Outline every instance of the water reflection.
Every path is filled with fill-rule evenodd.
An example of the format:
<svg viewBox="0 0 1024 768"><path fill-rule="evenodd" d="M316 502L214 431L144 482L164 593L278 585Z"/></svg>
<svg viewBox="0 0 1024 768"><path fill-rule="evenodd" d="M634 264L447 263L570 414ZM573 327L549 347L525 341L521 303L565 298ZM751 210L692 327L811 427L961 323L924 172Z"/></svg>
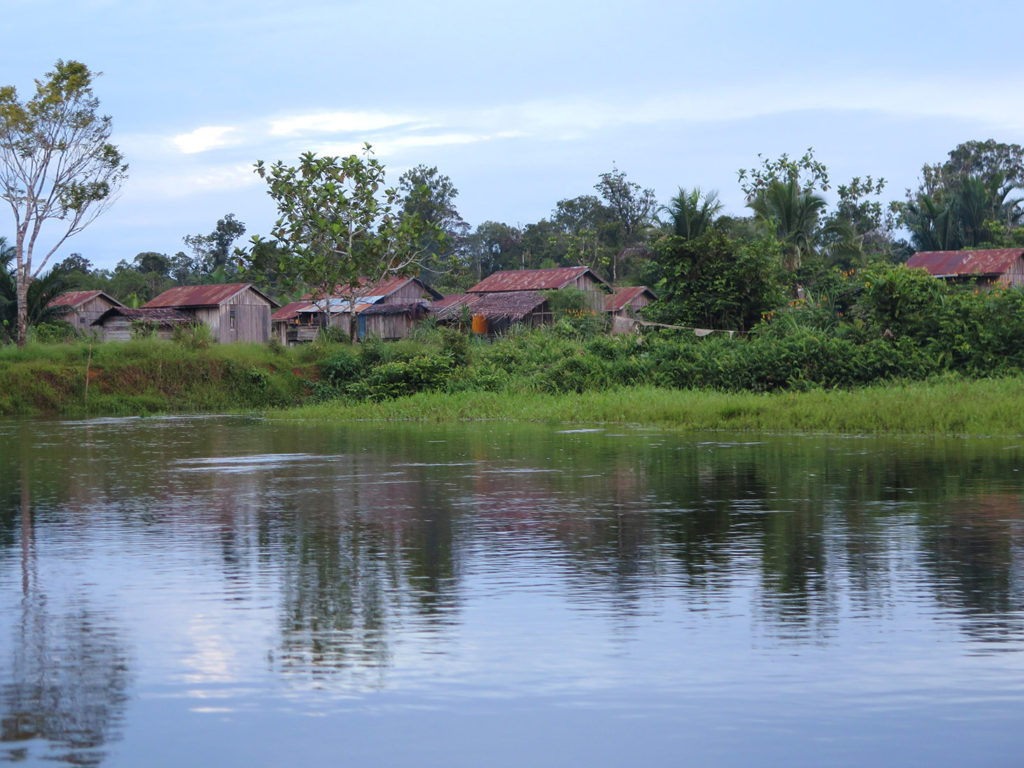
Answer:
<svg viewBox="0 0 1024 768"><path fill-rule="evenodd" d="M18 619L0 623L10 643L0 705L4 745L15 760L45 740L55 760L98 765L116 740L140 676L188 685L181 696L232 701L192 711L238 711L238 690L328 690L350 694L476 686L494 693L629 685L657 689L680 683L671 671L683 643L715 670L717 647L787 649L771 660L798 685L807 671L785 660L805 648L834 649L837 668L863 633L919 634L955 630L971 654L1024 650L1024 510L1018 485L1021 446L1003 441L894 441L808 437L720 440L649 433L563 432L547 428L307 427L239 419L0 424L0 597ZM719 680L716 695L748 696Z"/></svg>
<svg viewBox="0 0 1024 768"><path fill-rule="evenodd" d="M26 759L32 743L45 743L49 759L87 766L102 764L106 744L119 737L118 729L124 716L129 678L129 654L116 628L116 618L93 604L88 594L76 590L67 603L50 595L45 573L40 572L32 505L32 472L28 469L33 458L24 444L18 456L18 532L20 536L21 598L13 635L3 662L9 666L0 686L0 742L8 759L16 762ZM12 515L7 515L6 535L10 538Z"/></svg>

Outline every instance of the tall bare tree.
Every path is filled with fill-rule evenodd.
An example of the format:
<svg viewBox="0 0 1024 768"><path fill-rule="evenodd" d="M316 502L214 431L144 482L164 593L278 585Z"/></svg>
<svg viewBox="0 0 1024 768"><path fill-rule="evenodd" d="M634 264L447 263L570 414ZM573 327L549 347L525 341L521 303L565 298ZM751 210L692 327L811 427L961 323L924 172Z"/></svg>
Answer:
<svg viewBox="0 0 1024 768"><path fill-rule="evenodd" d="M99 75L78 61L57 61L54 70L36 82L35 95L22 103L14 86L0 87L0 198L10 206L15 222L15 274L17 286L17 344L25 345L28 323L28 287L67 238L81 231L109 206L124 180L128 170L120 151L109 141L112 130L110 117L97 114L99 102L92 90L92 80ZM36 249L40 236L48 222L57 225L56 237L38 253Z"/></svg>

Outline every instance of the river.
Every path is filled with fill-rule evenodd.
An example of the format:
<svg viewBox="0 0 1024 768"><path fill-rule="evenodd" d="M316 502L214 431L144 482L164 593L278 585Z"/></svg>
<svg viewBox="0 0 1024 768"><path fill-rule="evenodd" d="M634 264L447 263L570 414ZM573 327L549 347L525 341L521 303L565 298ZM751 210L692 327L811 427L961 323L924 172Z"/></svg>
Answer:
<svg viewBox="0 0 1024 768"><path fill-rule="evenodd" d="M309 425L242 417L0 421L0 762L108 766L498 766L1017 766L1024 748L1024 510L1021 475L1024 440L678 434L659 430L505 425Z"/></svg>

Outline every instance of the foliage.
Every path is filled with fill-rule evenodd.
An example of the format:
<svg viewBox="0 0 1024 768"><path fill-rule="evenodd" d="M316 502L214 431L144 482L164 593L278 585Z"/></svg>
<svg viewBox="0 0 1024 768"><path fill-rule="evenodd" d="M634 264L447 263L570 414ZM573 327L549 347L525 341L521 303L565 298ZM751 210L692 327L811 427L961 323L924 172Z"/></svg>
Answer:
<svg viewBox="0 0 1024 768"><path fill-rule="evenodd" d="M687 239L698 238L711 228L724 207L716 191L702 192L699 186L689 190L680 187L678 193L663 210L671 217L671 234Z"/></svg>
<svg viewBox="0 0 1024 768"><path fill-rule="evenodd" d="M418 268L425 254L420 248L428 231L438 232L436 225L428 225L416 214L405 216L399 210L400 194L397 189L383 189L386 172L367 144L362 156L353 155L342 158L303 153L298 166L290 167L279 161L268 167L260 160L254 170L266 183L280 215L270 234L281 247L276 270L289 289L307 287L326 313L329 297L345 298L351 316L351 337L356 336L356 301L379 281L393 275L408 274ZM264 240L255 235L250 250L237 252L247 273L257 278L265 268L252 255Z"/></svg>
<svg viewBox="0 0 1024 768"><path fill-rule="evenodd" d="M218 220L213 231L206 235L188 235L183 238L184 243L193 251L194 259L177 262L176 266L179 282L187 282L193 279L205 282L204 277L212 276L220 270L228 277L234 274L234 266L230 261L234 242L244 234L246 230L244 223L236 219L233 213L229 213L224 217Z"/></svg>
<svg viewBox="0 0 1024 768"><path fill-rule="evenodd" d="M652 318L662 322L712 329L748 330L760 321L761 317L783 303L782 276L780 271L778 247L771 241L746 242L732 239L719 232L711 231L692 241L678 236L666 236L654 244L654 252L664 274L663 282L658 287L660 298L649 312Z"/></svg>
<svg viewBox="0 0 1024 768"><path fill-rule="evenodd" d="M953 149L944 163L924 166L918 190L908 192L906 201L894 204L901 225L910 230L912 243L919 250L954 250L976 247L984 243L1000 246L1009 245L1005 238L1024 223L1024 210L1021 199L1015 196L1024 188L1024 148L1016 144L1005 144L989 140L965 142Z"/></svg>
<svg viewBox="0 0 1024 768"><path fill-rule="evenodd" d="M414 217L426 225L416 245L418 251L430 255L430 261L435 265L434 269L421 275L424 280L438 288L461 287L467 282L467 266L461 257L464 242L470 228L458 212L454 202L459 193L449 176L439 173L438 168L419 165L406 171L399 179L398 187L402 197L401 203L403 217Z"/></svg>
<svg viewBox="0 0 1024 768"><path fill-rule="evenodd" d="M59 61L42 80L37 80L34 96L22 103L14 86L0 87L0 198L8 203L13 213L18 313L17 338L19 346L25 343L28 324L27 292L31 281L37 277L50 258L66 240L86 227L109 205L126 176L127 167L118 149L110 142L111 118L97 114L99 103L91 88L95 74L79 61ZM47 223L59 223L58 236L41 254L35 252L39 235Z"/></svg>

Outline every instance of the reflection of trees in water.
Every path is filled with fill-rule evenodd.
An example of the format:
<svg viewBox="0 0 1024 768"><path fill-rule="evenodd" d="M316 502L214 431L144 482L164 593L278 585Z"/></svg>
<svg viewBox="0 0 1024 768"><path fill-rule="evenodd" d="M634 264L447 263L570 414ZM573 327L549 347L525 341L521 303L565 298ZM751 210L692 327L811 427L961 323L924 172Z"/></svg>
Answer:
<svg viewBox="0 0 1024 768"><path fill-rule="evenodd" d="M41 584L35 556L34 528L30 497L31 478L27 462L22 462L20 469L19 515L23 582L21 613L7 660L9 681L0 688L0 740L12 761L27 759L32 741L45 740L50 750L49 759L80 765L100 765L105 757L104 745L119 737L117 729L124 716L130 672L128 655L110 614L92 609L85 594L74 594L65 609L54 612Z"/></svg>
<svg viewBox="0 0 1024 768"><path fill-rule="evenodd" d="M991 641L1020 640L1022 629L1018 616L1024 608L1024 584L1021 579L1024 562L1024 504L1019 493L987 493L955 500L940 507L930 507L924 516L927 524L923 526L922 541L925 551L924 566L933 573L939 602L966 614L962 623L966 632L980 640Z"/></svg>
<svg viewBox="0 0 1024 768"><path fill-rule="evenodd" d="M89 609L84 598L77 600L78 607L57 616L48 612L44 598L31 598L25 602L23 619L7 662L11 681L0 690L0 740L13 759L27 756L29 742L40 738L49 742L52 759L79 765L100 765L105 757L105 745L120 737L118 730L126 708L129 679L129 659L109 615Z"/></svg>

